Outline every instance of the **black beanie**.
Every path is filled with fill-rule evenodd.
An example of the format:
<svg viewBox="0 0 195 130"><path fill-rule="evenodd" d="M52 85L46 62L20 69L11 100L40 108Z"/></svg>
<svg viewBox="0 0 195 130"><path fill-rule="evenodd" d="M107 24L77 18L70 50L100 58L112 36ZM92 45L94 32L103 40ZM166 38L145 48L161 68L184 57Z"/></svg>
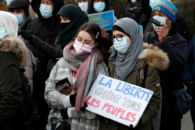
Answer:
<svg viewBox="0 0 195 130"><path fill-rule="evenodd" d="M128 34L120 27L116 25L115 24L112 28L112 32L117 31L115 30L122 32L128 36L130 38L131 38L129 34Z"/></svg>
<svg viewBox="0 0 195 130"><path fill-rule="evenodd" d="M26 0L14 0L13 3L12 1L8 7L9 10L20 9L24 9L25 13L28 18L29 14L29 2Z"/></svg>

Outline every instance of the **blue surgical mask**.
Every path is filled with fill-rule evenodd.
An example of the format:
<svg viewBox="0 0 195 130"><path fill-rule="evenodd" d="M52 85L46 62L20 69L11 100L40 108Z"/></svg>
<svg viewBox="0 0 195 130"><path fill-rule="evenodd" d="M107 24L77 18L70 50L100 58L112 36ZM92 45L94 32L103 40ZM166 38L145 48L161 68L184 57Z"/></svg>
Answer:
<svg viewBox="0 0 195 130"><path fill-rule="evenodd" d="M14 0L6 0L7 7L8 5L9 7L10 3Z"/></svg>
<svg viewBox="0 0 195 130"><path fill-rule="evenodd" d="M6 28L4 27L0 27L0 39L3 39L7 34Z"/></svg>
<svg viewBox="0 0 195 130"><path fill-rule="evenodd" d="M166 24L166 18L164 17L156 16L152 17L156 20L157 20L161 23ZM158 26L152 23L154 30L156 31Z"/></svg>
<svg viewBox="0 0 195 130"><path fill-rule="evenodd" d="M119 42L115 37L115 39L113 44L115 49L119 52L119 53L124 54L126 53L130 45L128 44L127 43L127 37L123 37L122 39L123 40Z"/></svg>
<svg viewBox="0 0 195 130"><path fill-rule="evenodd" d="M163 0L150 0L150 3L149 4L152 9L157 3L158 3Z"/></svg>
<svg viewBox="0 0 195 130"><path fill-rule="evenodd" d="M41 14L44 18L48 18L52 16L53 14L52 13L53 7L43 4L42 3L39 9Z"/></svg>
<svg viewBox="0 0 195 130"><path fill-rule="evenodd" d="M93 4L94 9L98 12L102 12L104 10L106 6L104 2L98 2Z"/></svg>
<svg viewBox="0 0 195 130"><path fill-rule="evenodd" d="M16 17L18 21L18 25L20 25L25 21L23 17L23 14L15 14Z"/></svg>

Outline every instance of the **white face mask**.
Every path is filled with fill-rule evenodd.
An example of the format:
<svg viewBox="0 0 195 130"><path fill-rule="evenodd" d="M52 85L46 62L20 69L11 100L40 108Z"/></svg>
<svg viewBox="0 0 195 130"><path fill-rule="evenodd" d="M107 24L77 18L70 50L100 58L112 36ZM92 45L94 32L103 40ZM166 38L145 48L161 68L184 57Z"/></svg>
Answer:
<svg viewBox="0 0 195 130"><path fill-rule="evenodd" d="M166 24L166 18L164 17L156 16L152 17L156 20L157 20L161 23ZM153 25L154 30L156 31L158 26L152 23Z"/></svg>
<svg viewBox="0 0 195 130"><path fill-rule="evenodd" d="M82 2L78 4L80 5L79 6L83 12L84 11L86 14L87 12L88 6L88 2Z"/></svg>

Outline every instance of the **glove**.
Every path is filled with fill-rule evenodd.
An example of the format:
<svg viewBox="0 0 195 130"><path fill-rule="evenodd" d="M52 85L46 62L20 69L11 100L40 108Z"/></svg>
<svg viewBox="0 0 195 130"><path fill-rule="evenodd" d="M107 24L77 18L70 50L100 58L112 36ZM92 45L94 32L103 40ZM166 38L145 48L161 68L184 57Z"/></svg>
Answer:
<svg viewBox="0 0 195 130"><path fill-rule="evenodd" d="M189 95L193 98L195 98L195 87L193 82L192 84L188 84L187 86L187 90L188 94L191 94Z"/></svg>
<svg viewBox="0 0 195 130"><path fill-rule="evenodd" d="M88 105L87 106L86 101L84 105L80 110L83 111L81 112L85 111L85 109Z"/></svg>
<svg viewBox="0 0 195 130"><path fill-rule="evenodd" d="M61 109L60 112L61 110L61 115L63 119L68 119L69 118L68 115L68 108L66 109Z"/></svg>
<svg viewBox="0 0 195 130"><path fill-rule="evenodd" d="M33 36L30 32L25 30L22 30L18 32L18 35L20 35L26 40L31 40Z"/></svg>
<svg viewBox="0 0 195 130"><path fill-rule="evenodd" d="M77 93L76 93L72 95L70 95L70 102L73 107L75 107L76 99Z"/></svg>
<svg viewBox="0 0 195 130"><path fill-rule="evenodd" d="M129 130L139 130L142 125L142 123L141 118L140 120L135 128L133 128L133 124L132 126L131 124Z"/></svg>

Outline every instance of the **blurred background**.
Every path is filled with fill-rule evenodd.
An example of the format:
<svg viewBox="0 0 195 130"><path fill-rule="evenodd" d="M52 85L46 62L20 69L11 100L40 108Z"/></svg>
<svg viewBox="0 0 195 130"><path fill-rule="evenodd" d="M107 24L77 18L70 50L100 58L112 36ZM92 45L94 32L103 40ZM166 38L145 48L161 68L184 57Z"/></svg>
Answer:
<svg viewBox="0 0 195 130"><path fill-rule="evenodd" d="M195 0L173 0L173 2L176 6L178 10L178 12L184 16L188 22L188 25L190 33L190 38L191 40L194 34L195 36ZM125 0L110 0L110 10L114 9L115 10L115 14L117 18L120 18L120 14L122 10L122 8L125 2ZM65 4L77 4L77 0L64 0Z"/></svg>

